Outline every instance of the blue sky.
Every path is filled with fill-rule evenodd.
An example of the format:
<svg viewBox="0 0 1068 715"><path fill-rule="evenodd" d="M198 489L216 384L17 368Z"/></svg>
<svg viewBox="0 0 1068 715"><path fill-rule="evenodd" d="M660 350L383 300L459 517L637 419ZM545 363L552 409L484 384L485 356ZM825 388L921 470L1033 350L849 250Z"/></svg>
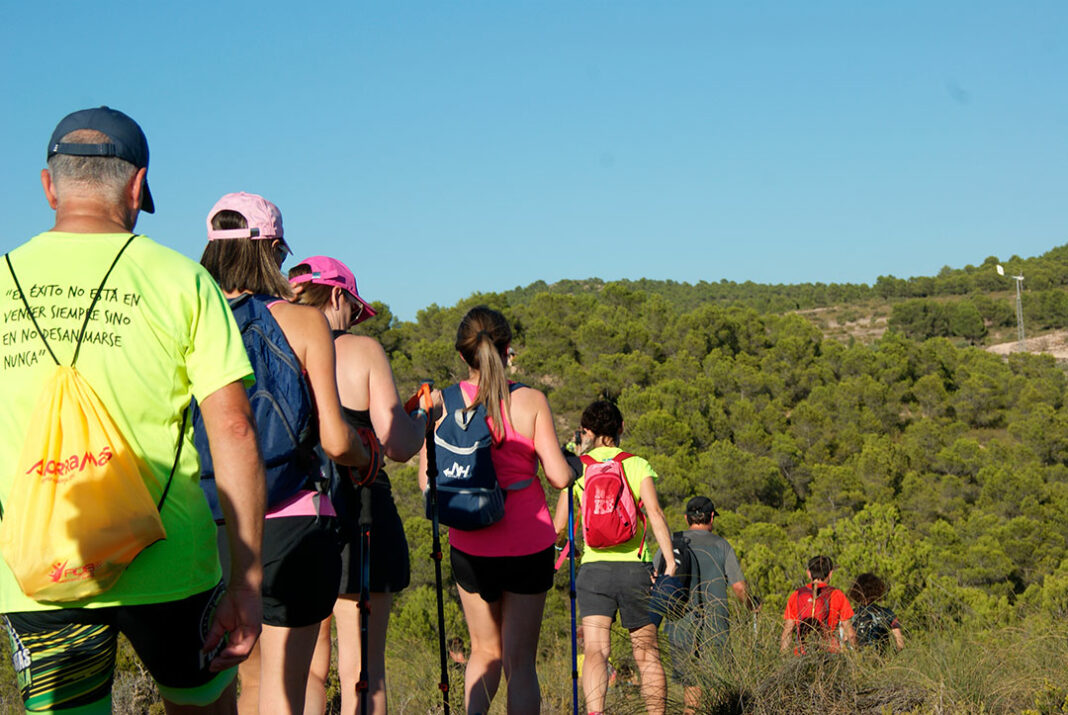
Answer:
<svg viewBox="0 0 1068 715"><path fill-rule="evenodd" d="M204 215L222 193L240 190L262 193L282 208L287 236L297 255L331 254L352 266L365 299L385 301L404 320L431 303L450 305L473 292L503 290L541 280L590 277L777 282L873 282L878 275L928 275L987 257L1035 256L1068 241L1068 4L1061 2L521 2L118 3L8 3L0 12L0 129L7 145L0 175L4 250L52 224L37 178L51 130L67 112L104 103L133 115L149 136L156 215L143 215L138 229L196 259L205 244Z"/></svg>

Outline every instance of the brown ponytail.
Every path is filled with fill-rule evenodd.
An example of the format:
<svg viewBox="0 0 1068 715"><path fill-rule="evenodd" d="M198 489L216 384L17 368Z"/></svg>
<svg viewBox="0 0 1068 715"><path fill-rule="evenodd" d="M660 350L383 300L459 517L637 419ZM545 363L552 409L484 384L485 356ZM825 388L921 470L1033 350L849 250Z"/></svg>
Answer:
<svg viewBox="0 0 1068 715"><path fill-rule="evenodd" d="M462 320L457 331L455 346L467 364L479 372L479 384L475 399L469 409L473 409L480 404L484 405L490 420L495 440L499 441L503 439L505 432L501 408L502 404L510 422L510 393L505 368L505 353L512 339L511 328L502 313L484 306L477 306L469 311Z"/></svg>

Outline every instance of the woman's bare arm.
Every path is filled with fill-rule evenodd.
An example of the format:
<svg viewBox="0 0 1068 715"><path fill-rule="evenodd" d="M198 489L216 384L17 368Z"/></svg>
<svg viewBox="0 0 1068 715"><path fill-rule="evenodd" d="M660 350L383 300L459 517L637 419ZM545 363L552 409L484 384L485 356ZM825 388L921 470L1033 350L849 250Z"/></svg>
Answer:
<svg viewBox="0 0 1068 715"><path fill-rule="evenodd" d="M343 417L337 386L334 341L325 316L317 308L280 302L271 306L272 314L278 322L305 369L318 413L320 442L325 454L338 463L363 469L369 465L369 456L360 438Z"/></svg>
<svg viewBox="0 0 1068 715"><path fill-rule="evenodd" d="M541 392L530 388L524 388L530 391L527 401L534 411L533 439L535 450L549 483L557 489L564 489L574 480L574 475L563 454L556 435L553 417L546 398Z"/></svg>
<svg viewBox="0 0 1068 715"><path fill-rule="evenodd" d="M367 409L376 434L386 456L395 461L405 462L419 452L425 433L427 417L412 418L405 412L398 393L388 358L380 344L371 337L351 335L342 336L335 341L338 367L338 385L342 405L354 409Z"/></svg>
<svg viewBox="0 0 1068 715"><path fill-rule="evenodd" d="M674 575L677 566L674 558L674 554L671 543L671 536L663 513L660 506L652 477L647 477L641 481L640 490L640 495L649 525L652 530L665 561L664 574L669 575Z"/></svg>

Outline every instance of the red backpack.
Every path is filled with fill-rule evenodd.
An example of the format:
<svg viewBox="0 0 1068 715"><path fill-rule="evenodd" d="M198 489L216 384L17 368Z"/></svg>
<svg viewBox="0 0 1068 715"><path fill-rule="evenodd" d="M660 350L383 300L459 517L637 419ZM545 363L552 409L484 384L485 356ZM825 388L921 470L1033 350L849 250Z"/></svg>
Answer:
<svg viewBox="0 0 1068 715"><path fill-rule="evenodd" d="M598 461L586 455L581 456L581 460L586 466L584 473L584 489L582 517L584 540L587 546L594 548L605 548L625 543L635 536L639 521L642 525L642 539L638 553L639 557L644 547L646 528L640 500L636 503L624 473L622 462L632 454L621 452L611 459Z"/></svg>
<svg viewBox="0 0 1068 715"><path fill-rule="evenodd" d="M796 623L797 636L800 643L800 652L805 653L805 644L822 643L830 639L831 633L830 623L831 607L831 598L836 590L827 583L813 593L813 588L807 585L797 590L798 597L797 604L798 619Z"/></svg>

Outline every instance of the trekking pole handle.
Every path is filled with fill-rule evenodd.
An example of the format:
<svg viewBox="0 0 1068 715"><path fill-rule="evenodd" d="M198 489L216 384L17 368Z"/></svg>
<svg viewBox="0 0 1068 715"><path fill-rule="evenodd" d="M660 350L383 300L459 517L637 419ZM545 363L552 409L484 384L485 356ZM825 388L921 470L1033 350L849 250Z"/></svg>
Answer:
<svg viewBox="0 0 1068 715"><path fill-rule="evenodd" d="M426 417L427 423L427 431L430 431L431 419L433 412L433 397L432 393L434 381L431 379L424 379L413 396L406 401L404 405L405 412L415 418L421 415Z"/></svg>

